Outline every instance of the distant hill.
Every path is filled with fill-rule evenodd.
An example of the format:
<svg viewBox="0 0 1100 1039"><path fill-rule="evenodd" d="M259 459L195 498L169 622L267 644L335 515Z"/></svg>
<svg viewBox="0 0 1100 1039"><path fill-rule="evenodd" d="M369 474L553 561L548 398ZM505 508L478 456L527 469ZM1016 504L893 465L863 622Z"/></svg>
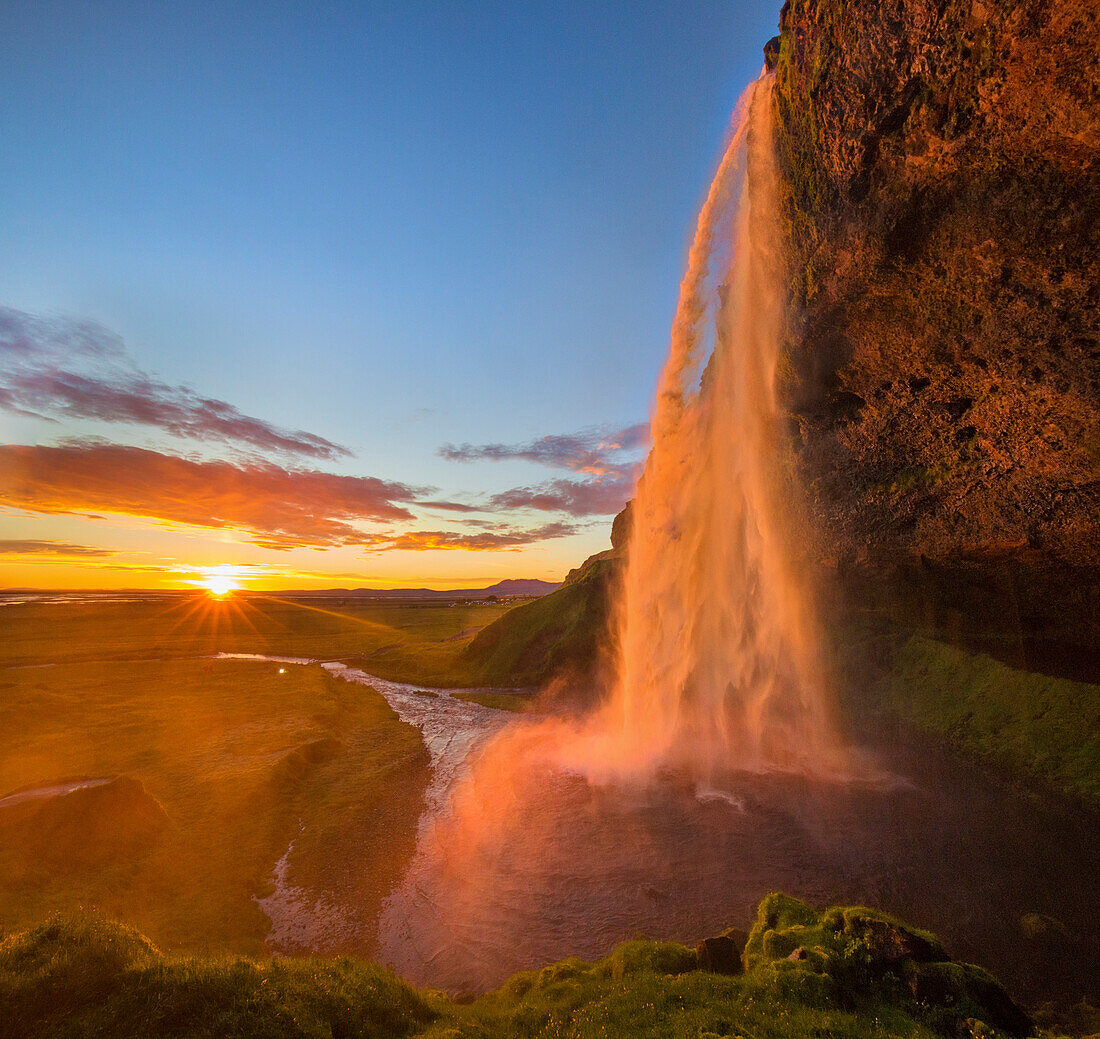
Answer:
<svg viewBox="0 0 1100 1039"><path fill-rule="evenodd" d="M562 585L535 579L506 579L484 588L470 589L455 589L403 588L399 589L341 588L314 590L293 589L273 593L297 598L308 597L335 597L381 599L487 599L491 597L535 597L544 595L558 589Z"/></svg>

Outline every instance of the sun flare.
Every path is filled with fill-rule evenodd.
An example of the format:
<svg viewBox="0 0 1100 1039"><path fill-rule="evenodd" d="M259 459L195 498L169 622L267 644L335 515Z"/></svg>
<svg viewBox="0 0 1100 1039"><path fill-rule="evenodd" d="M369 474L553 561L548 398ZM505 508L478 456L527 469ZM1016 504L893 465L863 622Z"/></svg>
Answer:
<svg viewBox="0 0 1100 1039"><path fill-rule="evenodd" d="M242 576L242 568L229 565L220 565L201 568L190 583L194 586L207 592L212 598L223 598L241 588L240 580Z"/></svg>
<svg viewBox="0 0 1100 1039"><path fill-rule="evenodd" d="M224 576L218 575L206 579L205 586L209 593L215 597L222 598L239 587L230 579Z"/></svg>

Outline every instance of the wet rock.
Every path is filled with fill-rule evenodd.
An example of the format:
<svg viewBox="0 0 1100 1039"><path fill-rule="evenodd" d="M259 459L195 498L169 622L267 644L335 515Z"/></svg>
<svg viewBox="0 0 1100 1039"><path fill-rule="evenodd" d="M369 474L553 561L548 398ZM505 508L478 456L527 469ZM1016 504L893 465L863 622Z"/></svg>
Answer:
<svg viewBox="0 0 1100 1039"><path fill-rule="evenodd" d="M778 63L780 53L781 41L781 37L777 35L768 41L764 47L764 51L765 67L767 71L774 71Z"/></svg>
<svg viewBox="0 0 1100 1039"><path fill-rule="evenodd" d="M872 964L879 969L890 969L907 960L918 962L944 961L949 959L941 943L932 935L909 927L894 919L866 910L857 908L839 911L840 930L848 941L859 941L866 946ZM825 915L825 923L831 923L831 911Z"/></svg>
<svg viewBox="0 0 1100 1039"><path fill-rule="evenodd" d="M798 946L795 950L791 952L787 958L792 961L803 961L808 959L809 954L807 950L804 946Z"/></svg>
<svg viewBox="0 0 1100 1039"><path fill-rule="evenodd" d="M782 16L775 85L785 239L798 318L781 378L781 397L800 418L797 466L809 496L808 550L824 561L867 553L869 576L890 600L896 568L923 555L940 569L936 588L921 584L937 602L960 597L948 576L992 587L1008 579L1031 596L1027 611L1004 610L977 596L961 610L966 632L992 639L1037 635L1080 646L1094 646L1100 626L1100 600L1067 596L1067 587L1095 586L1100 574L1100 350L1100 223L1100 64L1096 60L1100 7L1092 0L1049 0L1039 16L1034 5L895 0L859 5L790 0ZM831 405L839 387L875 404L841 416ZM1009 542L1027 549L979 562L973 556Z"/></svg>
<svg viewBox="0 0 1100 1039"><path fill-rule="evenodd" d="M700 969L716 974L731 975L740 973L742 969L741 950L733 938L726 936L717 936L704 939L695 947Z"/></svg>

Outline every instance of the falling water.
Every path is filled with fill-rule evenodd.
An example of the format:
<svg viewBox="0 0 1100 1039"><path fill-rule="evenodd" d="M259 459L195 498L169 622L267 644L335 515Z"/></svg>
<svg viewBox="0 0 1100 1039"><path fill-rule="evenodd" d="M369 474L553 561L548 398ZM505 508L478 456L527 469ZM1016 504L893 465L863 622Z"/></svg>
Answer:
<svg viewBox="0 0 1100 1039"><path fill-rule="evenodd" d="M779 246L777 177L772 118L772 76L763 76L743 95L729 143L701 211L673 325L671 346L652 413L652 450L634 500L629 559L616 613L618 666L611 703L595 722L603 734L599 754L614 773L649 772L661 766L685 767L701 778L728 769L796 768L826 771L838 763L806 586L792 558L794 499L776 392L776 375L786 315Z"/></svg>

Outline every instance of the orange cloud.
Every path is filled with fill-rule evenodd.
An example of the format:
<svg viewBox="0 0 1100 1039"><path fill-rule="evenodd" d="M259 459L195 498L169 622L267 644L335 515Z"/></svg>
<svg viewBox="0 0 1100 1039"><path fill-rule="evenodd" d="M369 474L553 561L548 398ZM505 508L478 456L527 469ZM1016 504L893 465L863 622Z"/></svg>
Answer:
<svg viewBox="0 0 1100 1039"><path fill-rule="evenodd" d="M77 558L101 558L116 555L114 551L97 547L50 540L10 539L0 539L0 555L39 556Z"/></svg>
<svg viewBox="0 0 1100 1039"><path fill-rule="evenodd" d="M244 531L252 542L269 548L320 547L370 543L370 536L352 524L362 521L410 520L413 514L402 504L414 501L418 490L400 483L300 469L290 469L263 462L200 461L140 448L93 441L74 441L55 446L0 445L0 505L44 513L116 513L208 528L226 528Z"/></svg>
<svg viewBox="0 0 1100 1039"><path fill-rule="evenodd" d="M570 524L558 522L528 530L516 529L503 532L484 532L466 534L443 531L411 531L395 535L370 535L370 543L378 550L430 551L439 550L500 551L515 551L522 547L543 541L577 534L577 528Z"/></svg>

